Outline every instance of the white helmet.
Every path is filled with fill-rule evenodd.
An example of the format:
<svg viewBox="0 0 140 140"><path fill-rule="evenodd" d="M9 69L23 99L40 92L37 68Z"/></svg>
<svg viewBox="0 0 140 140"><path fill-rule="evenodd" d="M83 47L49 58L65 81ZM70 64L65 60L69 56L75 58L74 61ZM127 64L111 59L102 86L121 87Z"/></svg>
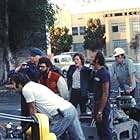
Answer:
<svg viewBox="0 0 140 140"><path fill-rule="evenodd" d="M113 54L114 57L119 56L117 55L125 54L125 53L124 49L120 48L115 48Z"/></svg>

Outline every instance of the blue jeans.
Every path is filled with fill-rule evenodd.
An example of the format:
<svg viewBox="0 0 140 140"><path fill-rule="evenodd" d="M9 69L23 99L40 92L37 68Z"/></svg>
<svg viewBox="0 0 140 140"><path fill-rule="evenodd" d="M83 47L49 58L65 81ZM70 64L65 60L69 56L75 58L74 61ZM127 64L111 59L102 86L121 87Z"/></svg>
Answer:
<svg viewBox="0 0 140 140"><path fill-rule="evenodd" d="M53 117L51 124L52 128L51 126L51 131L55 133L57 137L59 137L67 130L69 134L71 139L74 140L85 140L85 137L82 130L78 115L77 111L73 105L71 105L71 107L67 109L66 109L63 111L61 111L63 115L64 116L60 115L55 115L57 116Z"/></svg>

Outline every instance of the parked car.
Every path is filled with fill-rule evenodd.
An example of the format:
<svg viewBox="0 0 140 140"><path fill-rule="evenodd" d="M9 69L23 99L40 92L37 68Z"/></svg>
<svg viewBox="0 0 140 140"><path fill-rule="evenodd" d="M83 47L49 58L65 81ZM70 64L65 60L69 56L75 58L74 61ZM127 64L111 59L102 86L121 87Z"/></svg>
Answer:
<svg viewBox="0 0 140 140"><path fill-rule="evenodd" d="M53 57L52 60L53 65L57 66L58 68L62 69L62 67L67 66L68 66L74 63L71 56L69 55L57 55Z"/></svg>

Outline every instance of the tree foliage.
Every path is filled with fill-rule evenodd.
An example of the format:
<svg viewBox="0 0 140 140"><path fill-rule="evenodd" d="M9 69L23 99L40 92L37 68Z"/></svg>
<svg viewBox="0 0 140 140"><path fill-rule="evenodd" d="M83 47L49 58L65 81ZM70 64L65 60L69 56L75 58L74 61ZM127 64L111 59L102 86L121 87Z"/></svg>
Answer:
<svg viewBox="0 0 140 140"><path fill-rule="evenodd" d="M105 44L105 28L101 23L100 19L94 19L92 18L88 20L87 25L87 29L86 27L85 31L84 40L85 38L84 44L84 48L87 49L91 50L93 51L98 49L100 50L104 48Z"/></svg>
<svg viewBox="0 0 140 140"><path fill-rule="evenodd" d="M140 36L140 34L136 34L134 38L133 37L130 43L130 48L134 49L135 50L140 46L139 42Z"/></svg>
<svg viewBox="0 0 140 140"><path fill-rule="evenodd" d="M70 50L71 49L72 41L72 35L70 35L68 34L69 30L69 29L65 27L64 28L56 27L57 28L52 27L51 29L50 27L50 36L51 44L52 54L53 52L56 56L56 54L60 54L62 52L66 52Z"/></svg>
<svg viewBox="0 0 140 140"><path fill-rule="evenodd" d="M14 51L16 48L31 47L35 47L46 48L46 25L47 23L48 27L52 26L54 24L55 18L55 14L57 11L57 6L56 6L49 1L51 0L14 0L10 1L10 0L8 2L8 16L9 22L8 26L9 32L9 42L10 46Z"/></svg>

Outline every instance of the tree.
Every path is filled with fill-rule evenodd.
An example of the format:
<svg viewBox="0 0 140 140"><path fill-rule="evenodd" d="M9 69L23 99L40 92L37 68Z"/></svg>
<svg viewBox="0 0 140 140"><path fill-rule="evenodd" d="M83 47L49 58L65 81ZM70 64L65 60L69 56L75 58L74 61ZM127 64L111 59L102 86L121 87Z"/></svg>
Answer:
<svg viewBox="0 0 140 140"><path fill-rule="evenodd" d="M1 0L0 3L0 56L2 56L0 60L1 65L0 76L0 82L2 83L7 80L7 72L12 69L17 65L18 65L18 62L22 62L23 61L18 61L24 57L24 60L28 56L30 47L37 47L44 48L45 51L47 46L46 39L46 25L49 27L53 25L55 20L55 14L57 11L58 7L50 2L50 0Z"/></svg>
<svg viewBox="0 0 140 140"><path fill-rule="evenodd" d="M130 48L134 49L136 51L137 48L140 47L139 40L140 34L136 34L134 37L134 39L133 37L130 43Z"/></svg>
<svg viewBox="0 0 140 140"><path fill-rule="evenodd" d="M139 33L135 35L134 38L133 37L130 43L130 48L134 49L135 50L137 62L140 62L140 34Z"/></svg>
<svg viewBox="0 0 140 140"><path fill-rule="evenodd" d="M47 49L46 48L46 25L49 27L53 25L55 20L55 14L57 11L57 6L53 5L55 4L50 3L50 0L13 0L8 2L8 7L9 21L9 38L10 46L14 51L16 48L30 47L39 47Z"/></svg>
<svg viewBox="0 0 140 140"><path fill-rule="evenodd" d="M6 6L7 1L5 0L1 0L0 3L0 57L1 55L0 60L0 65L1 63L0 68L0 84L4 83L7 75L7 64L9 67L9 64L10 60L11 61L9 56L8 58L10 59L7 59L7 54L6 56L7 51L6 49L8 42L8 38L7 23L7 12L6 14L7 4Z"/></svg>
<svg viewBox="0 0 140 140"><path fill-rule="evenodd" d="M72 35L70 35L68 34L69 30L69 29L65 27L63 28L58 27L56 28L52 27L49 32L50 32L51 47L52 53L56 54L54 55L59 54L62 52L66 52L70 50L71 49L72 41Z"/></svg>
<svg viewBox="0 0 140 140"><path fill-rule="evenodd" d="M91 50L93 51L98 49L101 50L104 48L105 44L105 28L101 23L100 19L94 19L92 18L88 20L87 25L87 29L86 27L85 31L84 40L85 38L84 44L84 48L87 49Z"/></svg>

